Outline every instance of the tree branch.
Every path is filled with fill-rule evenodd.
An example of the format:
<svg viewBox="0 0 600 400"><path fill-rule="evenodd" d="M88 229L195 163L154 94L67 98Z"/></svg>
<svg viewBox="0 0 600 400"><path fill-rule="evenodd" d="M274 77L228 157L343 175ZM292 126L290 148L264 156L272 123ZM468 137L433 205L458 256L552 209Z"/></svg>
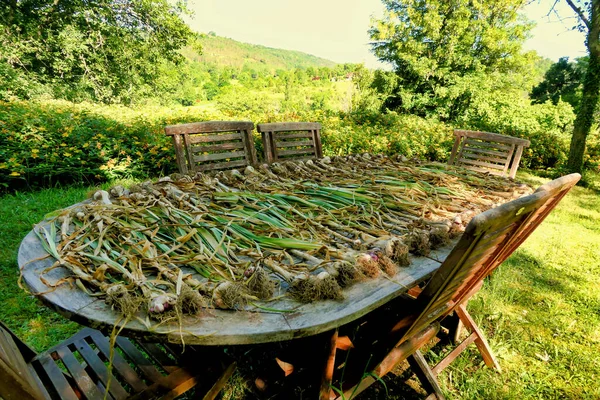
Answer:
<svg viewBox="0 0 600 400"><path fill-rule="evenodd" d="M580 8L576 6L572 0L565 0L568 4L578 16L586 26L589 29L587 30L591 29L591 25L590 22L583 12Z"/></svg>

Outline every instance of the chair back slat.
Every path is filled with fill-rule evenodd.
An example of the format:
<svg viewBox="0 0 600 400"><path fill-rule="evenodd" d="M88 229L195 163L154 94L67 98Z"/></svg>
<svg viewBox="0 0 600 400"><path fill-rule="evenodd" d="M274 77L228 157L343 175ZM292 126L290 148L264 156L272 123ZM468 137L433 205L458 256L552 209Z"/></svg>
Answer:
<svg viewBox="0 0 600 400"><path fill-rule="evenodd" d="M257 164L256 152L252 132L254 126L252 122L225 121L209 121L195 123L167 126L164 132L173 138L177 162L180 172L185 174L203 171L218 170Z"/></svg>
<svg viewBox="0 0 600 400"><path fill-rule="evenodd" d="M517 199L478 215L471 220L460 240L418 297L421 311L409 329L405 332L404 337L408 337L422 329L437 319L448 314L467 300L481 284L484 278L509 257L538 226L580 178L580 174L571 174L555 180L541 187L531 195Z"/></svg>
<svg viewBox="0 0 600 400"><path fill-rule="evenodd" d="M522 153L524 147L528 147L531 143L527 140L488 132L484 132L463 130L454 130L455 141L449 161L449 165L461 165L472 170L503 176L508 175L511 179L515 176Z"/></svg>
<svg viewBox="0 0 600 400"><path fill-rule="evenodd" d="M26 400L35 399L37 400L46 398L42 393L35 378L27 364L17 341L12 333L0 325L0 398L7 400L11 399Z"/></svg>
<svg viewBox="0 0 600 400"><path fill-rule="evenodd" d="M321 125L317 123L300 122L296 123L266 123L257 125L257 130L261 133L262 137L265 159L269 164L276 161L295 160L318 158L322 158L322 148L320 136Z"/></svg>

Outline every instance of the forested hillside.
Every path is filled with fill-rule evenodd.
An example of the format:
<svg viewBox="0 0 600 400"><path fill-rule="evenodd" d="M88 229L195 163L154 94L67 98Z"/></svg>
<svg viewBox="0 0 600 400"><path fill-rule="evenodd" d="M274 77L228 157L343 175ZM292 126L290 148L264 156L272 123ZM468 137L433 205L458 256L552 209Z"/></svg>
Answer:
<svg viewBox="0 0 600 400"><path fill-rule="evenodd" d="M265 71L274 71L278 69L308 68L329 67L334 67L336 63L332 61L301 52L267 47L259 45L244 43L228 38L218 36L213 33L200 36L198 40L203 52L199 53L190 47L184 49L183 54L189 59L197 62L239 68L245 67L251 69Z"/></svg>
<svg viewBox="0 0 600 400"><path fill-rule="evenodd" d="M218 36L195 34L176 16L186 10L171 7L164 0L136 0L125 10L110 0L102 0L97 7L83 2L46 4L45 0L37 0L39 8L29 8L18 2L0 12L0 186L6 189L45 186L63 181L97 182L123 177L147 178L174 171L173 150L161 131L166 124L214 119L231 120L250 120L256 123L282 121L314 121L322 123L324 152L329 155L365 152L397 154L445 162L451 148L453 128L491 131L529 139L533 144L525 151L522 166L558 171L567 159L569 140L575 118L572 96L552 94L552 101L528 94L547 77L555 76L548 60L521 48L530 24L519 19L510 11L497 20L472 18L472 12L493 12L493 7L479 11L461 4L462 12L440 30L436 21L449 5L442 1L435 10L415 8L411 20L386 19L374 22L371 32L375 53L392 67L392 71L370 70L361 65L336 63L303 53L247 44ZM596 168L600 162L600 136L596 127L588 139L585 167ZM87 34L88 20L80 17L83 11L94 21L94 32ZM503 5L508 11L518 9L520 3L509 1ZM132 44L149 52L131 51ZM405 1L402 9L410 9L412 1ZM261 143L258 134L255 141L260 154ZM156 3L150 14L145 7ZM552 89L543 83L545 93Z"/></svg>

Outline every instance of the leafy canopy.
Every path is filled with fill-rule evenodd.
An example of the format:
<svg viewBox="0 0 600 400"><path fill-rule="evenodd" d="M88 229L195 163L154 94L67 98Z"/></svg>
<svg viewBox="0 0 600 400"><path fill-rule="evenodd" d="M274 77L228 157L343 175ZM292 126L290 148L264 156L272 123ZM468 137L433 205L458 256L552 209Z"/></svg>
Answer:
<svg viewBox="0 0 600 400"><path fill-rule="evenodd" d="M555 106L561 99L577 109L581 94L580 89L582 81L583 72L586 68L587 58L583 59L578 59L576 63L570 63L567 57L562 57L548 69L544 77L544 80L534 87L531 92L530 97L534 104L540 104L550 100Z"/></svg>
<svg viewBox="0 0 600 400"><path fill-rule="evenodd" d="M52 85L56 96L83 100L75 97L84 93L92 100L107 102L129 102L137 89L152 85L157 78L164 63L178 63L182 58L179 51L192 37L192 32L179 16L186 11L183 3L164 0L74 0L67 1L45 0L7 0L0 7L0 78L13 80L17 91L25 79L43 85Z"/></svg>
<svg viewBox="0 0 600 400"><path fill-rule="evenodd" d="M483 0L479 1L455 0L382 0L387 11L383 19L373 21L370 33L374 53L381 60L391 64L395 73L395 78L379 76L381 85L387 88L388 99L383 107L423 115L436 114L445 119L454 119L468 107L471 89L462 79L474 74L480 76L494 72L508 73L522 70L532 63L533 54L522 54L522 45L532 25L519 15L519 10L524 4L524 0ZM452 105L457 103L462 104L458 107Z"/></svg>

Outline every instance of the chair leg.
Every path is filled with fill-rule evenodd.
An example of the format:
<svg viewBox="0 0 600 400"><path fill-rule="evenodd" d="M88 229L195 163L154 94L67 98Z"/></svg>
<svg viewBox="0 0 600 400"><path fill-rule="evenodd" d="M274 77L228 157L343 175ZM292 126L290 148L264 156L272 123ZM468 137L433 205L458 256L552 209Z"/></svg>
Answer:
<svg viewBox="0 0 600 400"><path fill-rule="evenodd" d="M480 352L486 365L491 368L494 368L501 372L501 368L488 343L485 337L468 312L464 304L457 307L455 311L462 322L469 331L473 332L476 336L474 341Z"/></svg>
<svg viewBox="0 0 600 400"><path fill-rule="evenodd" d="M398 364L406 359L428 342L434 338L440 329L440 324L436 322L395 347L387 354L384 358L369 374L365 376L354 386L344 391L343 395L336 398L336 400L347 399L353 399L382 377L395 368Z"/></svg>
<svg viewBox="0 0 600 400"><path fill-rule="evenodd" d="M408 357L408 361L411 367L428 393L434 394L433 398L437 398L439 400L444 400L445 398L437 380L436 376L430 368L419 349L414 354Z"/></svg>
<svg viewBox="0 0 600 400"><path fill-rule="evenodd" d="M234 373L237 367L236 362L232 362L224 371L219 377L208 392L204 395L203 400L214 400Z"/></svg>
<svg viewBox="0 0 600 400"><path fill-rule="evenodd" d="M322 377L319 395L319 400L328 400L332 397L331 394L332 391L331 386L333 377L335 362L336 352L337 348L338 330L336 329L332 333L329 345L327 351L327 356L324 371Z"/></svg>

